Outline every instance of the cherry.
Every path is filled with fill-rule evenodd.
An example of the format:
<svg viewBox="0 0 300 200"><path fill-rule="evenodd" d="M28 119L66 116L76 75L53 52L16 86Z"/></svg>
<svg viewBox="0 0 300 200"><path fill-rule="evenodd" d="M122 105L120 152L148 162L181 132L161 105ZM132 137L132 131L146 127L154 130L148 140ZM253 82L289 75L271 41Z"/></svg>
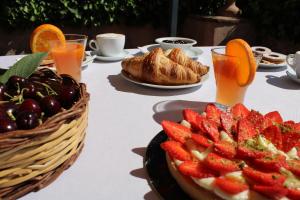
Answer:
<svg viewBox="0 0 300 200"><path fill-rule="evenodd" d="M18 89L19 87L19 89L24 85L27 80L25 78L18 76L15 75L11 76L8 80L6 84L7 84L8 88L13 89Z"/></svg>
<svg viewBox="0 0 300 200"><path fill-rule="evenodd" d="M63 86L60 92L59 97L60 102L63 108L67 109L71 108L74 103L78 100L79 96L79 92L75 85L70 86L68 85L63 85Z"/></svg>
<svg viewBox="0 0 300 200"><path fill-rule="evenodd" d="M62 81L63 85L72 86L77 86L78 88L78 84L70 75L64 74L62 74L61 77L62 77Z"/></svg>
<svg viewBox="0 0 300 200"><path fill-rule="evenodd" d="M4 118L0 120L0 133L11 131L16 130L17 128L17 127L16 123L12 120L7 118Z"/></svg>
<svg viewBox="0 0 300 200"><path fill-rule="evenodd" d="M5 92L7 91L6 87L7 86L2 83L0 83L0 101L5 101L6 99Z"/></svg>
<svg viewBox="0 0 300 200"><path fill-rule="evenodd" d="M19 129L31 129L37 127L39 124L39 117L37 113L29 111L25 111L20 113L19 114L16 120L18 128Z"/></svg>
<svg viewBox="0 0 300 200"><path fill-rule="evenodd" d="M19 113L27 111L33 112L37 114L39 116L41 116L41 109L39 104L36 100L32 99L25 99L21 105L20 106L18 110Z"/></svg>
<svg viewBox="0 0 300 200"><path fill-rule="evenodd" d="M40 102L40 106L41 104L42 109L46 116L50 117L54 115L59 112L60 112L61 108L61 105L59 101L53 96L48 96L44 97Z"/></svg>
<svg viewBox="0 0 300 200"><path fill-rule="evenodd" d="M32 98L36 99L37 97L37 89L34 83L30 82L28 82L24 84L23 87L23 97L26 98Z"/></svg>
<svg viewBox="0 0 300 200"><path fill-rule="evenodd" d="M19 106L19 105L12 102L6 102L8 103L4 103L0 104L0 120L4 118L13 119L14 119Z"/></svg>

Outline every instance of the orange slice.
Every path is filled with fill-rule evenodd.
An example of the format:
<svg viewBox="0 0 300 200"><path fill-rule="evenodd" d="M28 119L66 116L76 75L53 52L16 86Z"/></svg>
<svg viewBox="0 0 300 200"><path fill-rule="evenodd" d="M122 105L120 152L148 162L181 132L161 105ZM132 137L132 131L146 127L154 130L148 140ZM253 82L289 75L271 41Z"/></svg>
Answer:
<svg viewBox="0 0 300 200"><path fill-rule="evenodd" d="M240 86L246 86L250 84L253 80L255 76L257 66L255 58L251 49L251 48L247 42L241 39L234 39L229 41L226 45L226 55L234 56L239 58L240 64L239 62L239 66L236 71L236 75L237 81Z"/></svg>
<svg viewBox="0 0 300 200"><path fill-rule="evenodd" d="M62 31L57 27L53 25L49 24L44 24L39 26L32 32L30 40L30 47L33 53L38 52L49 52L51 47L50 43L52 42L50 41L57 41L59 42L55 44L64 44L65 42L65 37ZM47 59L51 59L51 58L50 54Z"/></svg>

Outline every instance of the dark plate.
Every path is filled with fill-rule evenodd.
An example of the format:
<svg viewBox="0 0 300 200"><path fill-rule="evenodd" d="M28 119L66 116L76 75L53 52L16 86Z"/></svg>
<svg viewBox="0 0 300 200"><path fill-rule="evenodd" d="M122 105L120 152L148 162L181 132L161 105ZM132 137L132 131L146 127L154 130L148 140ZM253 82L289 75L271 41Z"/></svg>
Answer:
<svg viewBox="0 0 300 200"><path fill-rule="evenodd" d="M156 191L162 199L171 200L189 200L191 199L180 187L170 173L167 165L165 153L160 147L161 143L167 140L167 135L162 130L152 139L147 148L146 155L144 159L144 166L146 167L147 171L149 177L148 182L152 189Z"/></svg>

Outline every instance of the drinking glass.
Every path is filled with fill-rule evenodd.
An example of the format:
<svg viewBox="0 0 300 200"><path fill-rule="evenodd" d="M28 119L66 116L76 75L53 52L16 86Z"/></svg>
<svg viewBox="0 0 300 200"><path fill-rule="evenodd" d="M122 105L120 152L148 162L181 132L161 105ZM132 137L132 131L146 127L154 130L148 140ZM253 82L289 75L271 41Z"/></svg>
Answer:
<svg viewBox="0 0 300 200"><path fill-rule="evenodd" d="M248 84L244 86L239 84L237 80L238 75L237 70L240 66L240 61L238 57L230 56L225 54L225 47L221 47L219 48L214 48L211 50L215 77L216 83L216 102L224 105L231 106L235 105L237 103L243 103L246 91L248 87Z"/></svg>
<svg viewBox="0 0 300 200"><path fill-rule="evenodd" d="M57 42L52 42L51 54L58 74L67 74L73 77L76 81L80 82L81 78L81 68L82 62L84 58L85 50L87 41L87 37L86 35L74 34L65 34L66 43L62 44Z"/></svg>

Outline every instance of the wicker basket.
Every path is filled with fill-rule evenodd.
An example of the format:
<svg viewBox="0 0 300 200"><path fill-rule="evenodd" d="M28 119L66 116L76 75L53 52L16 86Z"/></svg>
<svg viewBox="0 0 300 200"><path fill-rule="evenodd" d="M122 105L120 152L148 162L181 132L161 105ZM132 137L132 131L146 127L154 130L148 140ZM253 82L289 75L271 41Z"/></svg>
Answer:
<svg viewBox="0 0 300 200"><path fill-rule="evenodd" d="M88 118L88 105L89 95L84 84L80 84L81 98L71 109L63 111L48 119L41 125L31 130L26 131L21 130L0 134L0 199L16 199L32 191L37 191L46 186L56 179L63 171L73 164L80 153L83 147Z"/></svg>

